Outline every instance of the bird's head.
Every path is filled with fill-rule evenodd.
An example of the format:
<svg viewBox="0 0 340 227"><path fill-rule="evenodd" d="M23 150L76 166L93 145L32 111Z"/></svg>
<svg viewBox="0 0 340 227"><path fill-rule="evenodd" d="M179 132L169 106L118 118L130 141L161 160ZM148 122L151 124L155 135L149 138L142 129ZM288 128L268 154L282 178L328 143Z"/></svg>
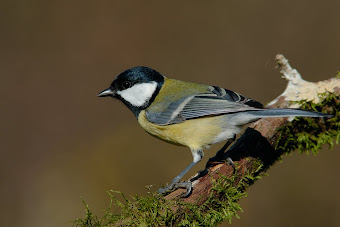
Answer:
<svg viewBox="0 0 340 227"><path fill-rule="evenodd" d="M108 96L116 98L120 100L132 110L137 117L139 112L144 109L148 107L153 101L157 95L162 86L164 82L164 76L155 70L147 67L143 67L139 66L127 70L118 75L113 81L109 87L98 94L98 97L108 97Z"/></svg>

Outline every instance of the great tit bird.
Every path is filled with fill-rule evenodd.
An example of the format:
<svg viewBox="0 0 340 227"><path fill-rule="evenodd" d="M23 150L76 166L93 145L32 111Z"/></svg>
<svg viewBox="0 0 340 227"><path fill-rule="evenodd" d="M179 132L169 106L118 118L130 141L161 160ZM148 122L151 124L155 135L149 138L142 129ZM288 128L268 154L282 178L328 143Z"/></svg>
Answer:
<svg viewBox="0 0 340 227"><path fill-rule="evenodd" d="M191 182L180 182L181 178L197 163L201 160L204 154L202 150L212 144L227 141L226 145L217 153L223 153L241 130L244 125L255 121L261 118L274 117L299 116L316 117L331 117L327 114L296 109L265 108L262 104L233 91L215 86L181 81L167 78L155 70L147 67L134 67L123 72L114 79L109 88L104 90L97 95L100 97L113 97L123 102L133 113L142 127L151 135L167 142L174 144L188 147L191 151L193 158L193 162L174 178L171 184L162 189L158 189L160 193L165 193L175 188L182 187L188 188L186 196L191 192Z"/></svg>

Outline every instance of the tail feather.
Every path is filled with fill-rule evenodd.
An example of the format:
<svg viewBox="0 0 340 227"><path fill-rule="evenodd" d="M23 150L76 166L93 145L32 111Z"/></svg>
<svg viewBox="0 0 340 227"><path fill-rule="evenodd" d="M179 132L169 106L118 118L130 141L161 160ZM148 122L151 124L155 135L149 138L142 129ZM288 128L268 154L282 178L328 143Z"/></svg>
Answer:
<svg viewBox="0 0 340 227"><path fill-rule="evenodd" d="M313 117L333 117L333 115L324 113L311 111L298 109L280 108L274 108L270 109L266 109L255 111L250 111L249 113L260 118L273 117L283 117L294 116Z"/></svg>

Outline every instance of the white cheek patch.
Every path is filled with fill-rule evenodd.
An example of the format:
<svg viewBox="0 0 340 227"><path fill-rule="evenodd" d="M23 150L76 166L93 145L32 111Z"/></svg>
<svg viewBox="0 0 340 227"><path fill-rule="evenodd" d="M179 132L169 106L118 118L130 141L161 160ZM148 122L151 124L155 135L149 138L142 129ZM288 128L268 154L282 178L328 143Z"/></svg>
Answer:
<svg viewBox="0 0 340 227"><path fill-rule="evenodd" d="M151 82L149 83L145 83L137 84L125 90L120 91L116 92L124 99L134 106L139 107L143 106L145 103L149 101L155 91L157 87L157 83L155 82Z"/></svg>

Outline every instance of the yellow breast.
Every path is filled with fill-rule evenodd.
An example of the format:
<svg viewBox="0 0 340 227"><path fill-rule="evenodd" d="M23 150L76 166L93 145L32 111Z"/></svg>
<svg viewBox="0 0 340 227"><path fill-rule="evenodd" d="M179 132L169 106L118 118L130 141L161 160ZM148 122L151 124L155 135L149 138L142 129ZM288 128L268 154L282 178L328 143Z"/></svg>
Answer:
<svg viewBox="0 0 340 227"><path fill-rule="evenodd" d="M221 125L220 124L222 116L211 117L207 117L195 119L188 120L182 123L170 125L159 125L149 122L146 117L144 110L140 112L138 119L139 124L150 134L160 139L173 144L185 146L195 150L202 149L211 144L215 139L221 132L220 128L215 126Z"/></svg>

